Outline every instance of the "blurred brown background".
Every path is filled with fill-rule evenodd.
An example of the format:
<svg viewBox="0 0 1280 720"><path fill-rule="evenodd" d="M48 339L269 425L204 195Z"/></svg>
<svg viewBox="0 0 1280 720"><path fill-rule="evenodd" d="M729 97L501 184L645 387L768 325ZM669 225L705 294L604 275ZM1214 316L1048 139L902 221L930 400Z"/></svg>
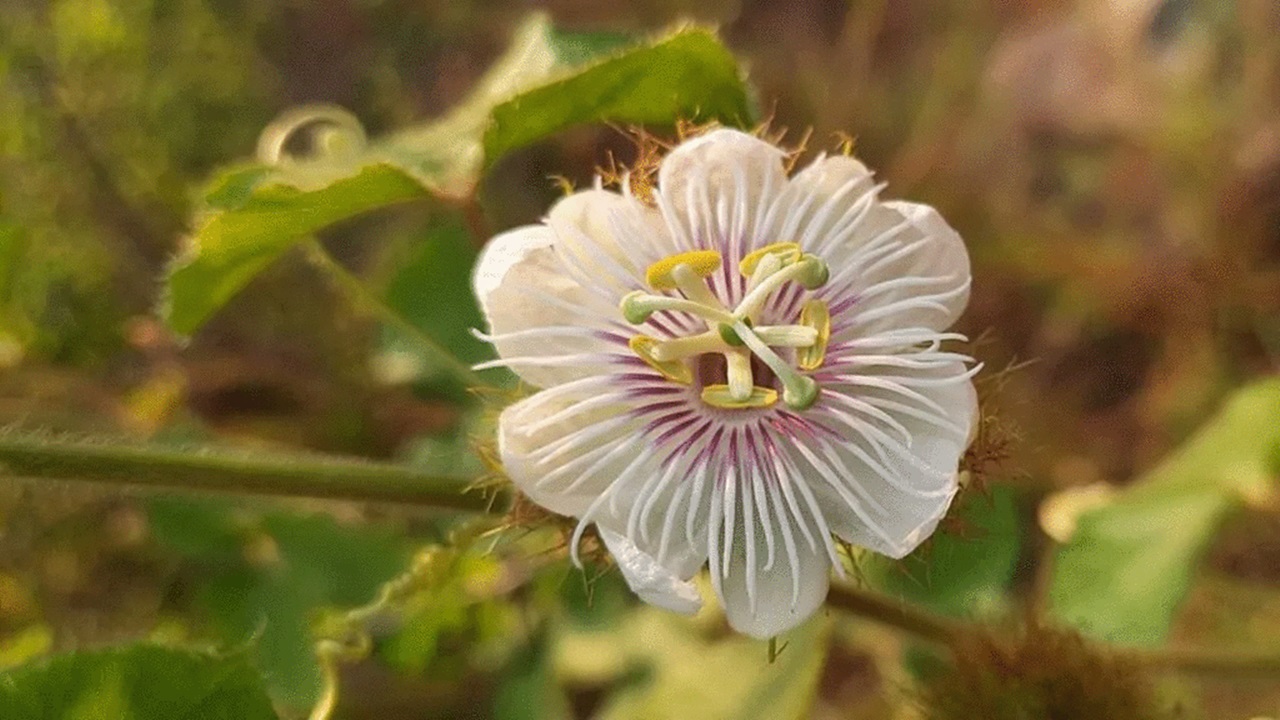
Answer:
<svg viewBox="0 0 1280 720"><path fill-rule="evenodd" d="M853 136L857 154L889 184L887 195L935 204L967 240L974 260L973 302L961 325L987 368L982 381L1009 452L999 477L1022 488L1028 508L1049 491L1101 481L1124 483L1151 466L1204 420L1233 387L1280 369L1280 5L1272 0L931 0L679 0L523 2L156 0L0 0L0 421L68 432L120 432L163 439L205 438L399 458L416 438L458 436L464 413L454 388L381 383L368 362L377 329L345 306L309 266L291 256L256 281L185 347L153 319L162 271L190 219L197 187L218 166L251 154L257 134L277 113L302 102L332 102L351 109L374 135L441 113L462 97L529 11L546 10L565 29L647 34L683 20L714 24L745 63L772 122L822 150ZM74 491L3 487L6 516L0 536L0 626L16 630L38 616L49 624L56 646L133 634L166 606L168 561L146 549L147 521L131 500ZM537 219L556 195L552 174L586 184L608 150L625 158L630 143L615 129L575 130L502 161L483 186L485 222L494 230ZM1200 588L1187 636L1280 611L1277 599L1248 590L1280 583L1280 520L1261 514L1214 550L1223 595ZM413 239L396 234L430 211L411 207L338 228L325 238L342 258L377 283ZM834 699L878 682L858 674L860 659L834 656L827 692ZM1266 710L1266 702L1223 692L1221 718Z"/></svg>

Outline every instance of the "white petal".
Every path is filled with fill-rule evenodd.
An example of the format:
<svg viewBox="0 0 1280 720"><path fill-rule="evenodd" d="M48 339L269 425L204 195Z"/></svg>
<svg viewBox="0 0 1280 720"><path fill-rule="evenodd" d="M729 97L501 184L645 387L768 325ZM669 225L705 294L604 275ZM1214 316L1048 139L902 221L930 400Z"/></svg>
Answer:
<svg viewBox="0 0 1280 720"><path fill-rule="evenodd" d="M834 532L845 540L893 557L904 557L931 534L948 509L956 491L956 468L968 445L976 414L976 394L962 364L957 362L940 370L904 372L930 383L918 385L905 381L909 388L945 411L942 417L949 428L922 418L921 413L938 414L919 403L876 387L856 387L856 398L876 406L907 430L912 442L904 449L914 460L882 445L880 453L866 434L821 409L814 415L817 420L846 435L843 441L815 443L813 447L792 450L798 465L806 475ZM885 423L855 412L854 418L899 440ZM849 388L824 388L824 407L841 408L829 395ZM903 412L902 404L917 412ZM932 383L954 378L953 382ZM837 476L834 483L827 472Z"/></svg>
<svg viewBox="0 0 1280 720"><path fill-rule="evenodd" d="M943 330L951 326L967 304L971 277L967 251L959 235L949 228L936 212L927 206L898 202L873 203L864 219L845 232L834 233L836 240L824 256L832 270L831 280L818 293L833 306L840 306L843 299L857 298L850 311L833 314L833 335L839 337L842 328L854 327L856 335L863 336L895 328L914 327Z"/></svg>
<svg viewBox="0 0 1280 720"><path fill-rule="evenodd" d="M740 243L750 246L775 241L756 238L769 205L782 190L786 180L783 163L787 153L777 147L751 135L733 129L717 129L680 144L662 162L659 172L658 194L664 215L678 242L684 242L687 250L696 247L715 247L729 256L735 256Z"/></svg>
<svg viewBox="0 0 1280 720"><path fill-rule="evenodd" d="M839 244L840 231L862 226L864 238L870 229L869 220L873 219L872 209L879 204L871 172L860 161L844 156L824 157L819 158L790 178L770 215L766 236L776 239L785 239L799 243L805 251L819 254L825 258L831 247ZM829 263L840 261L836 258L827 258Z"/></svg>
<svg viewBox="0 0 1280 720"><path fill-rule="evenodd" d="M579 362L539 363L535 361L512 363L512 369L530 384L549 387L597 372L599 365L590 356L617 350L615 346L602 339L599 333L608 329L607 318L618 310L569 277L554 252L555 234L546 226L524 226L499 235L490 240L479 257L473 275L473 288L489 326L497 354L502 358L577 358Z"/></svg>
<svg viewBox="0 0 1280 720"><path fill-rule="evenodd" d="M659 564L653 556L643 551L625 536L603 527L597 526L598 531L606 546L618 565L629 587L644 601L671 611L688 615L696 614L702 605L702 598L693 584L678 576L671 570Z"/></svg>
<svg viewBox="0 0 1280 720"><path fill-rule="evenodd" d="M712 561L713 585L723 606L730 625L736 630L753 637L764 639L781 635L805 621L821 606L828 592L831 562L823 547L811 548L804 542L795 543L794 552L776 552L773 565L767 572L762 570L768 551L765 531L757 513L736 512L733 534L733 550L723 579L716 578L715 573L721 569ZM775 541L783 535L784 530L776 514L771 512L766 514ZM748 553L746 523L756 524L753 549ZM757 565L756 572L749 574L747 565L749 556ZM712 558L719 554L720 547L712 547Z"/></svg>
<svg viewBox="0 0 1280 720"><path fill-rule="evenodd" d="M632 197L604 190L587 190L564 197L550 209L546 222L556 235L556 249L566 268L575 273L584 284L596 284L619 298L628 291L642 288L645 269L652 263L675 252L676 246L660 213Z"/></svg>
<svg viewBox="0 0 1280 720"><path fill-rule="evenodd" d="M901 267L901 273L905 276L912 276L950 279L949 282L941 282L937 288L931 290L948 309L947 315L933 317L933 324L922 326L945 330L960 317L968 302L971 273L969 256L961 236L952 229L935 209L926 205L901 201L889 201L885 205L902 213L929 241L925 248L912 256L910 262ZM886 297L886 302L891 302L895 296L890 292Z"/></svg>
<svg viewBox="0 0 1280 720"><path fill-rule="evenodd" d="M860 335L895 327L923 327L941 331L954 323L967 304L970 267L967 251L959 235L930 207L913 203L879 200L879 188L873 185L871 173L859 162L847 156L822 157L792 177L770 213L765 236L798 241L806 251L822 257L831 269L831 279L818 295L834 305L844 299L857 297L855 315L872 312L858 328Z"/></svg>
<svg viewBox="0 0 1280 720"><path fill-rule="evenodd" d="M528 397L505 408L498 419L498 451L507 475L524 494L550 511L569 516L580 516L618 477L622 470L647 448L636 436L638 421L627 416L626 406L620 402L610 404L610 391L599 382L588 379Z"/></svg>

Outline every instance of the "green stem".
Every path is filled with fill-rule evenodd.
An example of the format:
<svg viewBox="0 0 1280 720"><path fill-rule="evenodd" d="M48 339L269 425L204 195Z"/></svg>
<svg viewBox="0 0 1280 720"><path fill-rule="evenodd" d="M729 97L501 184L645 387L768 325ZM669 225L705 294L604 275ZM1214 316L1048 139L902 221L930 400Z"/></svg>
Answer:
<svg viewBox="0 0 1280 720"><path fill-rule="evenodd" d="M0 473L18 477L163 488L394 503L460 511L491 512L505 505L505 498L469 491L464 483L400 466L351 460L302 456L261 456L115 445L10 434L0 434ZM826 605L898 630L922 640L947 645L978 626L937 615L925 609L870 590L841 585L831 587ZM1280 652L1222 650L1202 648L1175 648L1140 650L1116 648L1153 668L1195 674L1233 676L1273 676L1280 673Z"/></svg>
<svg viewBox="0 0 1280 720"><path fill-rule="evenodd" d="M462 511L485 512L504 505L502 499L470 491L465 483L396 465L303 456L263 456L90 443L10 434L0 436L0 473L21 477L206 491L396 503Z"/></svg>
<svg viewBox="0 0 1280 720"><path fill-rule="evenodd" d="M304 244L309 259L332 279L352 303L375 315L384 322L400 331L433 361L470 387L479 387L489 385L481 376L451 353L447 348L437 342L389 306L366 286L363 282L332 257L316 239Z"/></svg>
<svg viewBox="0 0 1280 720"><path fill-rule="evenodd" d="M867 589L843 585L832 585L826 601L827 605L902 631L919 639L939 644L948 644L960 637L970 626L955 620L938 615L918 606Z"/></svg>
<svg viewBox="0 0 1280 720"><path fill-rule="evenodd" d="M960 621L938 615L918 606L869 590L848 586L832 585L826 605L890 627L925 641L943 645L950 645L968 633L983 632L983 628L976 623ZM1280 651L1213 649L1196 647L1137 649L1111 646L1110 650L1131 658L1152 669L1208 676L1255 677L1280 677Z"/></svg>
<svg viewBox="0 0 1280 720"><path fill-rule="evenodd" d="M1240 677L1248 676L1269 677L1280 677L1280 651L1217 649L1185 647L1173 647L1160 649L1120 650L1151 668L1191 674Z"/></svg>

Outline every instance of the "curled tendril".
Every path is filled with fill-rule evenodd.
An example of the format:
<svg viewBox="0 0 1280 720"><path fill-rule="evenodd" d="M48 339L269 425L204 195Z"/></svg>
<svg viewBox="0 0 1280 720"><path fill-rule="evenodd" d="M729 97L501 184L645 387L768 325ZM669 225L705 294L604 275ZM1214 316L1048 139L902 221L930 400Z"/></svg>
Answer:
<svg viewBox="0 0 1280 720"><path fill-rule="evenodd" d="M355 115L343 108L333 105L320 104L303 106L286 111L266 127L260 136L257 147L257 157L262 163L278 165L293 161L349 157L361 152L367 146L367 134ZM300 153L293 149L300 136L305 137L305 150Z"/></svg>

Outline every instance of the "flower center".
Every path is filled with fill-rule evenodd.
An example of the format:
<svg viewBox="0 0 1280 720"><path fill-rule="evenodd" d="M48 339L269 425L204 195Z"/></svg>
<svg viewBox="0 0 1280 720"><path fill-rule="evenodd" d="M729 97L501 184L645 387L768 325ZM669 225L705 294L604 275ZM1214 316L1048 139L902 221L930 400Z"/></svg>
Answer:
<svg viewBox="0 0 1280 720"><path fill-rule="evenodd" d="M795 325L758 325L760 313L768 299L791 281L813 291L827 282L828 267L817 257L803 253L796 243L774 243L743 257L738 269L747 279L747 292L736 308L729 310L709 288L705 279L721 268L721 254L712 250L678 253L654 263L646 270L646 283L655 291L676 291L679 296L634 291L623 298L620 307L625 318L634 325L643 323L656 311L678 311L693 315L705 322L705 331L663 340L639 334L628 343L635 354L670 380L689 385L695 381L694 365L703 385L701 396L705 403L722 409L768 408L779 400L777 385L781 386L781 399L788 407L799 410L812 406L819 393L817 383L799 370L813 370L822 364L830 334L830 319L827 303L812 297L804 304ZM774 348L794 348L797 369L780 357ZM724 383L706 382L723 376Z"/></svg>

